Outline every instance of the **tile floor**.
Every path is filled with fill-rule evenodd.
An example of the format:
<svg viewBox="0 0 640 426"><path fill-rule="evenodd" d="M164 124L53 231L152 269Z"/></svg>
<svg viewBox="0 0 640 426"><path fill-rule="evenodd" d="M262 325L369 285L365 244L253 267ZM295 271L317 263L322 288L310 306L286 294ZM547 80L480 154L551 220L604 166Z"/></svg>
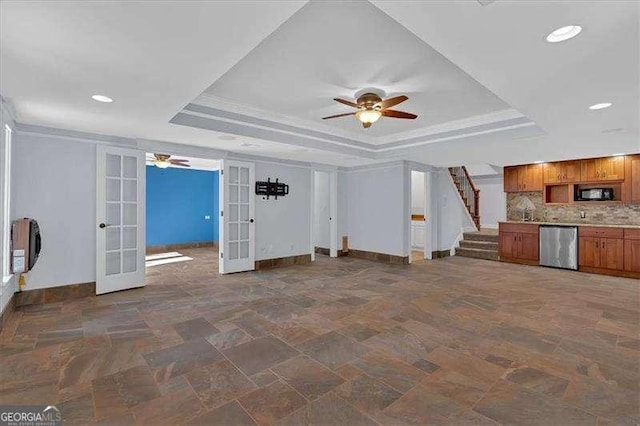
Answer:
<svg viewBox="0 0 640 426"><path fill-rule="evenodd" d="M67 424L183 424L258 425L459 424L636 424L640 422L640 281L453 257L409 266L393 266L348 258L332 259L319 255L315 264L224 276L209 273L217 270L217 254L208 248L182 251L194 260L150 267L146 288L61 303L25 307L14 313L0 336L0 404L57 404Z"/></svg>

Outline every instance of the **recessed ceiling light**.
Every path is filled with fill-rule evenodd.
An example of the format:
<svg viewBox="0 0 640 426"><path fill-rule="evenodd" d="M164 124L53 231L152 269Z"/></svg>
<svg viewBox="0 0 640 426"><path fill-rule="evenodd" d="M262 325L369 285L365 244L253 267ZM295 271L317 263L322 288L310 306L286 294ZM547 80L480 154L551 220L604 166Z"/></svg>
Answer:
<svg viewBox="0 0 640 426"><path fill-rule="evenodd" d="M113 99L109 97L103 95L95 94L97 95L92 95L92 99L99 102L105 103L109 103L113 102Z"/></svg>
<svg viewBox="0 0 640 426"><path fill-rule="evenodd" d="M590 106L589 109L592 110L598 110L607 108L613 105L611 104L613 103L606 102L604 103L598 103Z"/></svg>
<svg viewBox="0 0 640 426"><path fill-rule="evenodd" d="M565 41L570 39L578 35L582 31L582 27L578 25L568 25L570 26L565 26L557 29L552 32L546 37L546 41L551 43L555 43Z"/></svg>
<svg viewBox="0 0 640 426"><path fill-rule="evenodd" d="M538 160L533 163L538 164L542 164L546 162L542 160Z"/></svg>
<svg viewBox="0 0 640 426"><path fill-rule="evenodd" d="M221 140L235 140L236 138L235 136L229 135L222 135L218 137Z"/></svg>
<svg viewBox="0 0 640 426"><path fill-rule="evenodd" d="M614 157L618 157L627 155L624 153L616 153L611 155Z"/></svg>

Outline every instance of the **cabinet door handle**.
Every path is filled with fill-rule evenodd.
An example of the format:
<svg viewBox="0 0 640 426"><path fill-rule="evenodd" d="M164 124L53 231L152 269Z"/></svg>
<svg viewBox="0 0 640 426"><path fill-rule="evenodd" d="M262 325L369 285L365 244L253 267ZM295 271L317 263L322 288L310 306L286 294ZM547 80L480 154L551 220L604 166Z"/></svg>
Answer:
<svg viewBox="0 0 640 426"><path fill-rule="evenodd" d="M597 249L599 248L599 244L597 240L595 243L596 250Z"/></svg>
<svg viewBox="0 0 640 426"><path fill-rule="evenodd" d="M561 180L561 176L562 175L558 174L557 179L559 182Z"/></svg>
<svg viewBox="0 0 640 426"><path fill-rule="evenodd" d="M603 240L601 243L601 248L604 249L605 247L605 243Z"/></svg>
<svg viewBox="0 0 640 426"><path fill-rule="evenodd" d="M596 177L599 177L599 171L596 171Z"/></svg>

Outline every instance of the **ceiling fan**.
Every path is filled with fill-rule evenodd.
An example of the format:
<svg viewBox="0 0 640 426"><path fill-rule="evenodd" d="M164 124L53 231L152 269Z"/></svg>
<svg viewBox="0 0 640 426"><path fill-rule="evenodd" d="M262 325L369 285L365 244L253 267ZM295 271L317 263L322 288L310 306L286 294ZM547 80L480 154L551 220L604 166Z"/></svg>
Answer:
<svg viewBox="0 0 640 426"><path fill-rule="evenodd" d="M152 157L147 157L147 162L154 165L159 168L166 168L171 165L183 167L192 167L188 163L189 160L185 159L171 159L169 154L162 154L154 153Z"/></svg>
<svg viewBox="0 0 640 426"><path fill-rule="evenodd" d="M382 116L393 118L412 119L418 118L416 114L388 109L405 101L409 98L404 95L398 96L383 100L380 96L374 93L364 93L356 99L355 103L350 101L338 98L334 98L335 101L357 109L355 112L341 114L325 117L322 119L329 119L353 115L361 122L364 128L368 128Z"/></svg>

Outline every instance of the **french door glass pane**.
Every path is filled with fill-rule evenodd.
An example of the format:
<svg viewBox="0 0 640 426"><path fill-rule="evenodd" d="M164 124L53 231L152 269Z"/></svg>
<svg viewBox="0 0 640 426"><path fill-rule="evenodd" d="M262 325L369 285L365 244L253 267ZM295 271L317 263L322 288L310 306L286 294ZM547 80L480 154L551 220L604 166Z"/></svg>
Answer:
<svg viewBox="0 0 640 426"><path fill-rule="evenodd" d="M137 250L124 250L122 255L123 261L123 273L135 272L137 267Z"/></svg>
<svg viewBox="0 0 640 426"><path fill-rule="evenodd" d="M243 241L245 242L240 242L239 245L240 250L239 257L242 259L247 259L249 256L249 242L247 241Z"/></svg>
<svg viewBox="0 0 640 426"><path fill-rule="evenodd" d="M114 226L106 228L106 250L110 251L115 250L120 250L120 227Z"/></svg>
<svg viewBox="0 0 640 426"><path fill-rule="evenodd" d="M137 244L137 227L126 227L122 229L123 235L123 249L135 249Z"/></svg>
<svg viewBox="0 0 640 426"><path fill-rule="evenodd" d="M106 254L105 263L106 275L112 275L120 273L120 252L107 252Z"/></svg>
<svg viewBox="0 0 640 426"><path fill-rule="evenodd" d="M120 193L120 179L106 178L106 201L117 202L121 200Z"/></svg>
<svg viewBox="0 0 640 426"><path fill-rule="evenodd" d="M123 178L137 178L137 158L132 156L123 156Z"/></svg>
<svg viewBox="0 0 640 426"><path fill-rule="evenodd" d="M230 169L229 183L232 184L237 184L239 180L238 176L239 172L238 171L238 167L233 167L233 165Z"/></svg>
<svg viewBox="0 0 640 426"><path fill-rule="evenodd" d="M137 180L123 180L123 201L133 202L137 201Z"/></svg>
<svg viewBox="0 0 640 426"><path fill-rule="evenodd" d="M107 224L117 226L121 224L121 205L118 203L108 203L106 206L106 220Z"/></svg>
<svg viewBox="0 0 640 426"><path fill-rule="evenodd" d="M117 177L117 178L121 177L121 155L106 154L106 176L109 177Z"/></svg>
<svg viewBox="0 0 640 426"><path fill-rule="evenodd" d="M137 204L123 204L123 225L137 225Z"/></svg>

